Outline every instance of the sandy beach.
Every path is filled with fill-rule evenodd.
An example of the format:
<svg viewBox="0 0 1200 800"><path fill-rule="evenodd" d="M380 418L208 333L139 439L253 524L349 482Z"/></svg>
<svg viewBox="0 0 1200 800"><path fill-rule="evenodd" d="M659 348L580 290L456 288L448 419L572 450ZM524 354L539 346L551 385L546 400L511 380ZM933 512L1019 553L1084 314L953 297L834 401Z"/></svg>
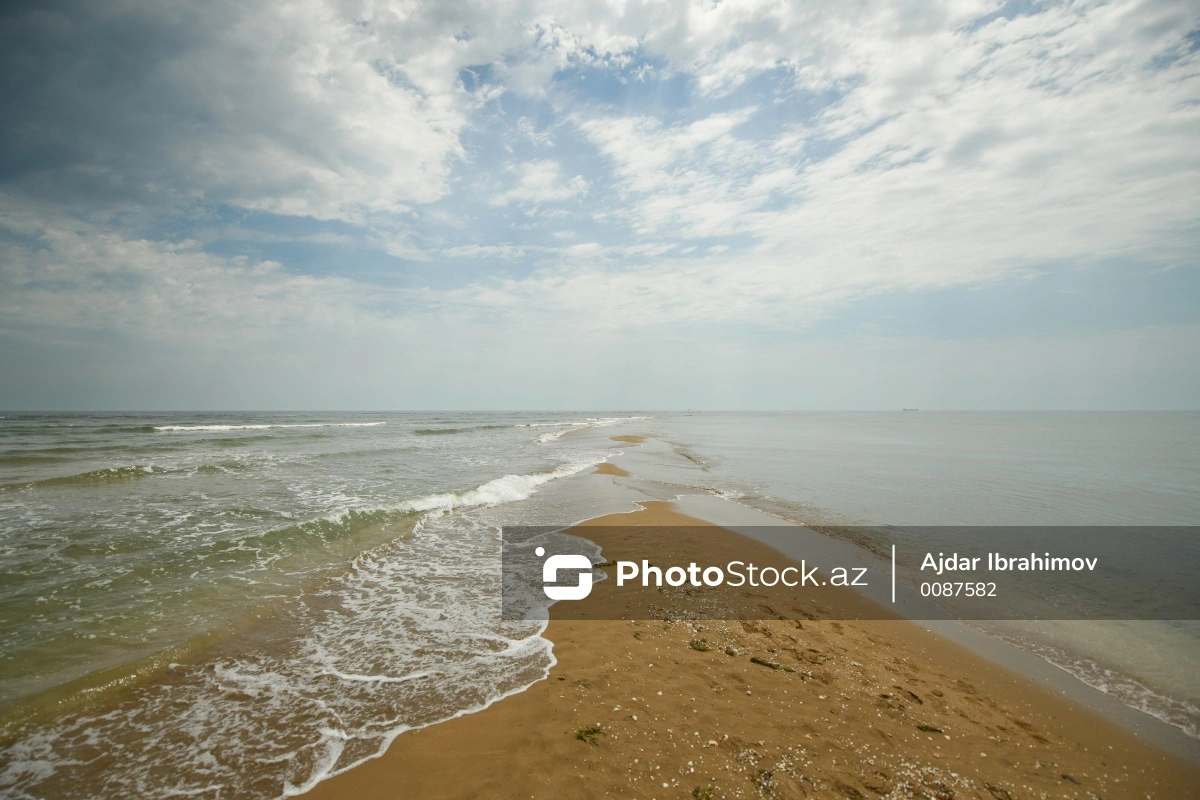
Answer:
<svg viewBox="0 0 1200 800"><path fill-rule="evenodd" d="M731 621L672 619L617 620L629 603L609 580L599 582L585 601L555 605L547 632L557 660L547 679L482 711L397 737L385 755L319 784L306 798L518 798L631 797L754 798L758 797L1127 798L1200 796L1200 770L1023 677L902 620L850 622L787 619ZM672 563L696 545L671 536L671 531L705 529L705 548L778 563L781 556L760 543L679 513L670 503L647 503L638 512L594 518L574 531L600 545L609 561L633 558ZM600 468L598 473L618 476L626 470Z"/></svg>

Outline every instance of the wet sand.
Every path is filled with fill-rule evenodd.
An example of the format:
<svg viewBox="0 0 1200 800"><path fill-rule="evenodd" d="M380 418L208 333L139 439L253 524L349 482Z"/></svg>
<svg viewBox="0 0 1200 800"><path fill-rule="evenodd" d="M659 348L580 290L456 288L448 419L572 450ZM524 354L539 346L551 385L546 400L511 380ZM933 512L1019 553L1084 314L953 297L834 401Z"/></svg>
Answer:
<svg viewBox="0 0 1200 800"><path fill-rule="evenodd" d="M608 462L604 462L597 466L593 474L599 474L620 477L629 477L629 472Z"/></svg>
<svg viewBox="0 0 1200 800"><path fill-rule="evenodd" d="M629 612L630 597L606 579L582 602L557 604L546 632L558 660L546 680L485 710L398 737L385 755L320 784L307 798L539 798L630 797L664 798L881 797L981 798L1078 797L1128 798L1200 796L1200 770L1030 681L905 621L848 622L787 619L732 621L687 620L655 609L659 618L634 621L603 619ZM781 556L765 545L676 512L670 503L646 503L640 512L602 517L582 524L576 532L602 545L605 558L685 564L700 538L707 551L780 564ZM729 602L762 602L742 594Z"/></svg>

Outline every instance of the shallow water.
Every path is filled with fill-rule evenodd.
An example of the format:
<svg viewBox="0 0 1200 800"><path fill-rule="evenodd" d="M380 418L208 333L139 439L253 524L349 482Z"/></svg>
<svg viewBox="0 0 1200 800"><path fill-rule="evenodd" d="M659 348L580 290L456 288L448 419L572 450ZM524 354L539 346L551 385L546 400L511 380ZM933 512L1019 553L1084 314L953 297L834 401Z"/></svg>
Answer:
<svg viewBox="0 0 1200 800"><path fill-rule="evenodd" d="M739 502L791 520L811 524L855 526L856 540L868 547L882 545L897 533L890 526L1194 526L1200 523L1200 412L802 412L794 413L657 414L652 422L662 434L695 459L663 473L683 485L712 487ZM980 628L1035 653L1099 689L1200 739L1200 680L1194 666L1200 658L1200 624L1192 621L1044 622L977 622ZM1156 586L1122 586L1129 603L1156 601ZM1179 556L1195 563L1195 542L1176 542ZM1173 561L1162 568L1200 573L1200 564Z"/></svg>

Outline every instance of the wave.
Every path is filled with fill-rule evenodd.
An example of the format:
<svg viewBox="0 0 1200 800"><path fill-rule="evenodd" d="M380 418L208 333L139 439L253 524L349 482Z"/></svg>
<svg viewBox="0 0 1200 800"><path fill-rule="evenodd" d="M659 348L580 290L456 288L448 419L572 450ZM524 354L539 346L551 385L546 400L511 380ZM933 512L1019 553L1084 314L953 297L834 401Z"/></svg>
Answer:
<svg viewBox="0 0 1200 800"><path fill-rule="evenodd" d="M151 425L145 425L112 424L108 425L101 425L87 428L87 433L95 435L117 434L128 433L146 433L155 431L155 427ZM69 427L76 427L74 424Z"/></svg>
<svg viewBox="0 0 1200 800"><path fill-rule="evenodd" d="M67 462L75 460L71 457L39 454L16 454L12 455L0 455L0 465L5 465L18 466L57 463Z"/></svg>
<svg viewBox="0 0 1200 800"><path fill-rule="evenodd" d="M309 428L332 427L370 427L386 425L386 421L378 421L374 422L348 423L281 423L259 424L242 424L238 425L222 424L178 425L153 426L151 430L161 432L194 432L244 430L260 430L278 428Z"/></svg>
<svg viewBox="0 0 1200 800"><path fill-rule="evenodd" d="M60 446L44 447L39 448L35 451L5 451L5 454L22 455L30 454L49 455L96 454L127 449L119 445L89 442L83 439L83 442L73 441Z"/></svg>
<svg viewBox="0 0 1200 800"><path fill-rule="evenodd" d="M3 488L12 489L36 487L71 486L95 486L137 479L148 476L154 472L154 468L147 466L132 465L128 466L117 467L94 470L74 475L44 479L26 483L8 484Z"/></svg>
<svg viewBox="0 0 1200 800"><path fill-rule="evenodd" d="M524 474L510 474L485 483L475 488L461 492L452 492L433 494L401 502L394 507L397 511L420 512L447 512L460 508L496 505L527 499L542 485L553 480L575 474L593 466L593 462L581 462L560 466L548 472Z"/></svg>
<svg viewBox="0 0 1200 800"><path fill-rule="evenodd" d="M305 541L311 546L326 548L340 542L349 543L368 529L392 530L405 519L419 529L425 516L438 517L455 510L497 505L527 499L544 483L588 469L592 463L578 463L561 466L548 472L525 474L509 474L463 491L438 493L420 496L385 505L354 508L269 529L247 540L251 546L246 552L263 551L273 558L306 550ZM227 465L205 465L204 470L226 471ZM385 535L389 540L395 537L393 533ZM238 467L230 467L229 472L236 472Z"/></svg>
<svg viewBox="0 0 1200 800"><path fill-rule="evenodd" d="M165 475L228 474L246 471L254 466L251 462L236 460L226 460L219 462L172 468L132 465L99 469L71 475L0 485L2 489L13 490L43 487L73 486L90 487L135 480L155 474ZM48 459L35 461L31 458L29 463L45 463ZM11 463L11 459L0 459L0 463Z"/></svg>
<svg viewBox="0 0 1200 800"><path fill-rule="evenodd" d="M574 430L578 430L581 428L567 428L565 429L544 433L538 436L537 441L541 443L548 443L556 440L565 434Z"/></svg>
<svg viewBox="0 0 1200 800"><path fill-rule="evenodd" d="M438 517L458 509L492 506L528 499L541 485L586 470L599 462L579 462L562 465L547 472L523 474L509 474L464 491L436 493L404 500L388 505L356 508L266 531L255 539L255 546L271 549L283 542L295 543L300 537L327 545L340 541L368 528L390 525L410 515L422 515L415 524L416 529L422 529L424 516Z"/></svg>
<svg viewBox="0 0 1200 800"><path fill-rule="evenodd" d="M505 425L477 425L472 426L453 428L419 428L412 431L413 435L449 435L478 430L487 430L506 429L511 426Z"/></svg>
<svg viewBox="0 0 1200 800"><path fill-rule="evenodd" d="M232 460L202 464L190 469L179 470L184 473L193 471L202 474L226 474L245 471L252 468L253 464L246 461Z"/></svg>
<svg viewBox="0 0 1200 800"><path fill-rule="evenodd" d="M572 475L594 466L594 462L580 462L560 466L547 472L524 474L509 474L464 491L436 493L403 500L392 504L348 509L329 515L270 529L253 538L251 551L262 549L273 556L305 550L300 541L326 548L339 542L349 542L362 532L373 528L388 529L407 518L414 529L422 529L426 516L435 518L459 509L493 506L528 499L542 485L556 479Z"/></svg>
<svg viewBox="0 0 1200 800"><path fill-rule="evenodd" d="M571 421L569 422L558 422L536 423L519 423L514 425L514 427L552 427L575 426L586 426L588 422L577 422Z"/></svg>
<svg viewBox="0 0 1200 800"><path fill-rule="evenodd" d="M254 442L263 441L271 441L274 437L270 434L259 434L255 435L232 437L224 437L207 439L206 443L220 447L229 448L236 448L245 447Z"/></svg>
<svg viewBox="0 0 1200 800"><path fill-rule="evenodd" d="M619 423L646 419L645 415L631 417L603 418L588 418L584 421L580 422L550 423L530 423L528 427L556 426L564 429L544 433L538 436L537 441L541 443L548 443L556 440L567 433L582 429L603 427Z"/></svg>

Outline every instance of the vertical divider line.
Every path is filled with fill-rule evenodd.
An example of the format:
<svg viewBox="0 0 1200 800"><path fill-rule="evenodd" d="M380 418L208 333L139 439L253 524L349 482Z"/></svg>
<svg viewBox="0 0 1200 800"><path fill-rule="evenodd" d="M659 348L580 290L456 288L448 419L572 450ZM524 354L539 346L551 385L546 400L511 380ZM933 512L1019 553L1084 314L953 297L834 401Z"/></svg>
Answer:
<svg viewBox="0 0 1200 800"><path fill-rule="evenodd" d="M895 590L896 573L895 556L895 546L894 543L891 547L891 600L894 605L896 599Z"/></svg>

